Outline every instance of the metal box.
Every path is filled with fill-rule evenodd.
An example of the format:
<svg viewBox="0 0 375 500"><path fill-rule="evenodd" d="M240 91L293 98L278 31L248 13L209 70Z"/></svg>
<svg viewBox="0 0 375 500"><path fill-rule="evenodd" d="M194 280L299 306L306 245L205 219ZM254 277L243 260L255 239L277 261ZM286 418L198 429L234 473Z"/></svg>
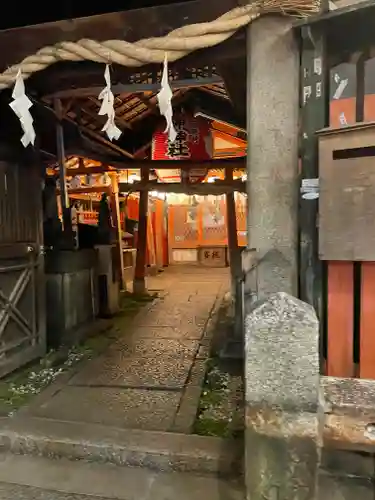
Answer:
<svg viewBox="0 0 375 500"><path fill-rule="evenodd" d="M360 123L355 125L337 129L326 129L318 132L319 142L319 173L320 181L319 212L319 255L322 260L357 261L375 261L375 123Z"/></svg>

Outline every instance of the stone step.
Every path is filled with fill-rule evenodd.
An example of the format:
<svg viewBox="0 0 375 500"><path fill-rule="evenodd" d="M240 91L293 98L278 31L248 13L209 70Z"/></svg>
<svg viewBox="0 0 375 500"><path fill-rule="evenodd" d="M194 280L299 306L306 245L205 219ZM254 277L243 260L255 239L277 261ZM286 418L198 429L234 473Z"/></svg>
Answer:
<svg viewBox="0 0 375 500"><path fill-rule="evenodd" d="M331 474L321 471L319 475L319 500L352 500L356 499L365 500L374 500L374 485L372 480L368 478L359 477L347 475L337 475Z"/></svg>
<svg viewBox="0 0 375 500"><path fill-rule="evenodd" d="M44 457L19 456L3 453L0 457L0 500L7 500L157 500L200 500L204 498L212 500L244 500L243 488L240 483L232 481L225 481L216 477L177 472L167 473L154 472L140 468L124 468L109 464L90 463L85 461L73 462L66 459L48 459Z"/></svg>
<svg viewBox="0 0 375 500"><path fill-rule="evenodd" d="M229 476L242 470L242 443L235 441L218 438L173 433L123 429L92 424L51 420L36 417L23 416L0 420L0 450L18 454L65 458L72 460L88 460L94 462L109 463L121 466L142 467L158 471L198 472L204 474L219 474Z"/></svg>

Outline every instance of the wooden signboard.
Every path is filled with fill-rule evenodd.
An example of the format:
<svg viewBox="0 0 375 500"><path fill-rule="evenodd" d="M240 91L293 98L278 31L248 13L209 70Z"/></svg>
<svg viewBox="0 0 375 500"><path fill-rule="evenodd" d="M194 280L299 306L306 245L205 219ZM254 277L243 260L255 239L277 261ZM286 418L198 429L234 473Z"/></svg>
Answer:
<svg viewBox="0 0 375 500"><path fill-rule="evenodd" d="M225 267L228 265L227 258L227 247L223 246L214 246L210 247L200 247L198 250L198 257L199 263L205 266L210 267Z"/></svg>
<svg viewBox="0 0 375 500"><path fill-rule="evenodd" d="M322 260L341 261L375 261L375 123L369 124L360 124L335 130L328 130L320 132L319 147L320 190L319 211L319 255Z"/></svg>

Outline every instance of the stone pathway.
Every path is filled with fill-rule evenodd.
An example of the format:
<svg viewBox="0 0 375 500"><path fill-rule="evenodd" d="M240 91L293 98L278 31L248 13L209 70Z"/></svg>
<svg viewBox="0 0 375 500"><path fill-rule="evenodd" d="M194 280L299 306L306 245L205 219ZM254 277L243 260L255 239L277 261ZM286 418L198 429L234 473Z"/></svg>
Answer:
<svg viewBox="0 0 375 500"><path fill-rule="evenodd" d="M121 330L119 338L100 356L85 364L67 380L49 389L32 403L27 411L30 416L74 422L82 422L126 428L160 431L189 432L193 423L199 399L200 389L204 374L204 363L208 354L209 330L207 326L220 297L229 289L229 274L227 269L205 269L194 267L176 266L155 277L149 278L148 285L149 290L159 290L160 299L144 307L133 321L122 317L116 321L116 326Z"/></svg>

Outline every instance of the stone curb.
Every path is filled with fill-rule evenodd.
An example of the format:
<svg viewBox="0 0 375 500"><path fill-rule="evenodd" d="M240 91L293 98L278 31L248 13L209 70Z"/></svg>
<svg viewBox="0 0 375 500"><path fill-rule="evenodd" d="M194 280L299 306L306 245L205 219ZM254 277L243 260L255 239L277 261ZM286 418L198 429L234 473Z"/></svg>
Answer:
<svg viewBox="0 0 375 500"><path fill-rule="evenodd" d="M52 458L66 458L70 460L85 460L104 463L110 463L121 466L143 467L152 470L163 471L198 472L202 474L211 474L230 475L235 469L240 451L238 442L211 437L114 428L91 424L56 421L26 416L0 420L0 447L2 451L25 455L34 455Z"/></svg>
<svg viewBox="0 0 375 500"><path fill-rule="evenodd" d="M219 292L212 307L201 338L195 360L190 372L188 381L183 394L179 409L176 415L172 429L173 432L189 434L193 431L194 424L196 419L204 381L207 370L206 360L209 358L212 339L218 318L218 314L223 303L224 298L224 294Z"/></svg>

